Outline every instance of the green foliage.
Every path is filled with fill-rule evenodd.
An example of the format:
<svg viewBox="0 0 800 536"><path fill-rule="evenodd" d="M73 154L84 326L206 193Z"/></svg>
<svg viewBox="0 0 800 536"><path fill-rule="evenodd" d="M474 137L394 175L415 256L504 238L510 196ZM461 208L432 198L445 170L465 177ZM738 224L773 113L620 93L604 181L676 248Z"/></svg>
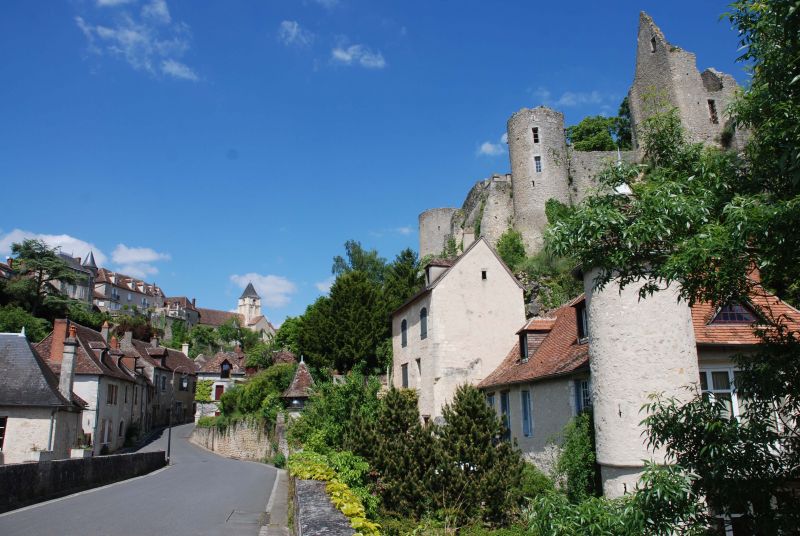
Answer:
<svg viewBox="0 0 800 536"><path fill-rule="evenodd" d="M316 385L301 415L289 424L287 437L294 446L302 446L305 450L325 453L335 450L344 450L346 435L356 433L356 422L370 422L374 421L378 406L377 393L381 384L374 378L366 378L360 374L353 372L348 375L343 383L325 382Z"/></svg>
<svg viewBox="0 0 800 536"><path fill-rule="evenodd" d="M632 133L630 107L628 97L626 96L621 103L618 112L614 135L618 146L622 150L630 150L632 147Z"/></svg>
<svg viewBox="0 0 800 536"><path fill-rule="evenodd" d="M554 198L549 198L545 204L545 212L548 223L548 225L552 225L561 220L566 218L572 213L573 209L572 207L565 204Z"/></svg>
<svg viewBox="0 0 800 536"><path fill-rule="evenodd" d="M112 333L121 338L126 332L131 331L134 339L148 341L153 337L158 336L158 331L154 328L146 317L139 315L120 315L116 320Z"/></svg>
<svg viewBox="0 0 800 536"><path fill-rule="evenodd" d="M521 233L511 228L509 228L501 235L497 243L497 251L501 258L510 269L514 270L525 260L526 256L525 248L523 242Z"/></svg>
<svg viewBox="0 0 800 536"><path fill-rule="evenodd" d="M360 272L366 275L369 280L377 284L381 284L385 276L386 266L386 259L379 256L377 250L365 250L358 241L348 240L345 244L346 258L339 256L334 257L332 269L332 275L339 276L353 272Z"/></svg>
<svg viewBox="0 0 800 536"><path fill-rule="evenodd" d="M196 384L195 400L198 402L211 402L211 397L214 380L198 380Z"/></svg>
<svg viewBox="0 0 800 536"><path fill-rule="evenodd" d="M274 349L274 344L273 344L259 340L259 341L246 350L245 349L246 359L246 366L262 369L269 367L272 362L272 356Z"/></svg>
<svg viewBox="0 0 800 536"><path fill-rule="evenodd" d="M103 323L110 320L110 316L92 309L87 303L79 302L71 299L67 307L67 311L66 316L72 321L100 332Z"/></svg>
<svg viewBox="0 0 800 536"><path fill-rule="evenodd" d="M450 259L458 257L459 253L459 246L454 237L453 236L449 236L441 253L441 257ZM476 228L479 230L480 228L480 224L477 224Z"/></svg>
<svg viewBox="0 0 800 536"><path fill-rule="evenodd" d="M553 309L580 295L583 290L582 282L576 279L572 274L574 263L569 258L554 256L549 249L545 248L533 256L525 259L518 267L516 273L523 285L527 285L530 281L536 281L536 300L546 309Z"/></svg>
<svg viewBox="0 0 800 536"><path fill-rule="evenodd" d="M211 428L216 426L216 421L215 417L211 416L202 416L197 420L196 425L199 428Z"/></svg>
<svg viewBox="0 0 800 536"><path fill-rule="evenodd" d="M445 423L437 432L437 444L434 450L436 462L431 481L432 497L436 507L451 524L463 525L470 521L505 522L512 516L519 502L519 484L523 463L518 452L507 442L497 440L502 434L502 424L493 410L486 405L484 395L474 387L463 385L457 389L452 402L444 406L442 413Z"/></svg>
<svg viewBox="0 0 800 536"><path fill-rule="evenodd" d="M35 317L20 307L13 305L0 306L0 332L17 333L24 327L28 340L34 342L38 342L45 338L53 327L47 320Z"/></svg>
<svg viewBox="0 0 800 536"><path fill-rule="evenodd" d="M277 350L285 349L290 351L297 355L300 354L298 339L302 321L302 317L287 317L283 322L273 338L273 345Z"/></svg>
<svg viewBox="0 0 800 536"><path fill-rule="evenodd" d="M544 493L550 492L555 489L553 481L544 473L531 463L525 463L522 469L519 487L520 495L525 499L532 499Z"/></svg>
<svg viewBox="0 0 800 536"><path fill-rule="evenodd" d="M486 197L483 197L475 220L474 229L474 236L476 240L481 236L481 229L483 216L485 209L486 201ZM446 257L453 257L457 256L457 251L456 254L450 255L443 255ZM455 243L454 238L453 241Z"/></svg>
<svg viewBox="0 0 800 536"><path fill-rule="evenodd" d="M587 116L578 125L570 126L566 128L567 139L574 149L580 151L608 151L615 150L617 146L611 134L616 131L617 122L617 118L601 116Z"/></svg>
<svg viewBox="0 0 800 536"><path fill-rule="evenodd" d="M556 463L556 473L559 478L563 479L566 495L569 500L576 503L593 496L599 496L602 492L595 455L594 428L591 412L584 412L569 421L562 431L562 448Z"/></svg>
<svg viewBox="0 0 800 536"><path fill-rule="evenodd" d="M248 381L225 391L220 399L220 410L223 416L230 418L235 418L239 416L247 416L256 417L269 424L274 424L278 413L282 410L281 394L287 389L293 377L297 365L291 364L276 364L250 378Z"/></svg>

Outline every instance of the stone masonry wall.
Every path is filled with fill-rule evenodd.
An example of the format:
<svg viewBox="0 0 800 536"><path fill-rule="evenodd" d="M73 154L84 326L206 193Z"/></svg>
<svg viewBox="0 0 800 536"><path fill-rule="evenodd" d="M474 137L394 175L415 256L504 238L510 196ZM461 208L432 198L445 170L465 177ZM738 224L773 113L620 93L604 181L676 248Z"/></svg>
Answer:
<svg viewBox="0 0 800 536"><path fill-rule="evenodd" d="M193 443L225 457L236 459L260 461L273 455L272 444L272 439L266 430L261 425L244 422L239 422L227 427L222 433L214 427L208 428L195 427L189 439Z"/></svg>
<svg viewBox="0 0 800 536"><path fill-rule="evenodd" d="M598 173L610 162L616 162L619 156L625 162L635 162L635 151L623 151L619 153L615 151L581 151L569 150L570 201L574 205L580 203L598 184L596 178Z"/></svg>
<svg viewBox="0 0 800 536"><path fill-rule="evenodd" d="M420 214L419 219L419 231L420 249L419 254L421 258L427 255L439 255L442 251L451 233L451 225L454 214L459 210L455 208L437 208L428 210Z"/></svg>
<svg viewBox="0 0 800 536"><path fill-rule="evenodd" d="M481 221L481 235L485 237L494 248L501 235L513 225L513 204L512 187L509 175L491 179L487 187L484 208Z"/></svg>

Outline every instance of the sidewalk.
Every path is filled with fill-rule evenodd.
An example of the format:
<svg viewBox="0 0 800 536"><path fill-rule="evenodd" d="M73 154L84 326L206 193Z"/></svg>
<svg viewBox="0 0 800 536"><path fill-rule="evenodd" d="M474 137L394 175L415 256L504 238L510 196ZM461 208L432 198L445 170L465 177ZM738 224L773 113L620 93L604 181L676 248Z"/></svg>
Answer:
<svg viewBox="0 0 800 536"><path fill-rule="evenodd" d="M277 469L276 479L266 507L267 519L267 524L262 527L258 536L289 536L290 532L288 526L288 474L286 470Z"/></svg>

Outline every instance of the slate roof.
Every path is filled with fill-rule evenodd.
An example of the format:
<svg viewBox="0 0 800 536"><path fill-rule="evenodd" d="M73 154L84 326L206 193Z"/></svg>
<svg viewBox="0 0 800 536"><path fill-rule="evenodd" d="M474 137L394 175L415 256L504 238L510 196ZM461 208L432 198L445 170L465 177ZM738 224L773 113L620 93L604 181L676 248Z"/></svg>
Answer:
<svg viewBox="0 0 800 536"><path fill-rule="evenodd" d="M250 281L240 297L240 299L249 297L250 298L260 298L254 287Z"/></svg>
<svg viewBox="0 0 800 536"><path fill-rule="evenodd" d="M314 381L305 363L302 360L298 365L292 381L290 385L282 395L283 398L307 398L310 394L310 388L314 385Z"/></svg>
<svg viewBox="0 0 800 536"><path fill-rule="evenodd" d="M219 374L221 370L222 363L227 360L232 365L231 374L245 374L245 365L246 357L244 353L240 351L220 351L210 357L202 356L202 362L200 359L201 356L194 362L197 372Z"/></svg>
<svg viewBox="0 0 800 536"><path fill-rule="evenodd" d="M82 265L87 268L93 269L97 269L98 268L92 251L90 250L89 254L88 255L84 261Z"/></svg>
<svg viewBox="0 0 800 536"><path fill-rule="evenodd" d="M68 401L59 391L59 379L31 346L24 335L13 333L0 333L0 377L3 383L0 392L0 406L17 406L58 407L80 409L87 404L72 392L72 400Z"/></svg>

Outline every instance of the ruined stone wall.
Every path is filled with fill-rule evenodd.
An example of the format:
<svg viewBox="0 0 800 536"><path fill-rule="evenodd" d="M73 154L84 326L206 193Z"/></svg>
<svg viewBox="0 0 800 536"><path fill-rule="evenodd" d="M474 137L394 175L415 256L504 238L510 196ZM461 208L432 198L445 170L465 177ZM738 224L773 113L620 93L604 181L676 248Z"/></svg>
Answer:
<svg viewBox="0 0 800 536"><path fill-rule="evenodd" d="M272 439L263 426L256 423L239 422L229 426L223 431L219 431L215 427L207 428L195 427L189 439L193 443L223 456L236 459L261 461L273 455L272 444Z"/></svg>
<svg viewBox="0 0 800 536"><path fill-rule="evenodd" d="M421 258L427 255L438 255L442 252L447 241L451 234L451 225L454 215L458 209L449 207L447 208L438 208L427 210L419 215L419 231L420 249L419 254Z"/></svg>
<svg viewBox="0 0 800 536"><path fill-rule="evenodd" d="M480 228L481 233L495 248L501 235L509 228L513 226L514 217L513 196L513 191L510 174L497 177L493 177L487 186Z"/></svg>
<svg viewBox="0 0 800 536"><path fill-rule="evenodd" d="M512 115L507 124L507 131L512 174L514 218L514 226L522 235L526 250L531 253L539 251L543 246L543 232L547 225L545 210L545 204L548 199L554 198L566 204L570 203L567 148L564 130L564 118L562 113L541 106L533 109L523 109ZM537 169L537 159L540 164Z"/></svg>
<svg viewBox="0 0 800 536"><path fill-rule="evenodd" d="M632 151L623 151L619 153L615 151L577 151L569 149L570 202L574 205L580 203L593 189L597 188L597 175L607 164L616 162L619 156L623 162L634 162L636 153Z"/></svg>

